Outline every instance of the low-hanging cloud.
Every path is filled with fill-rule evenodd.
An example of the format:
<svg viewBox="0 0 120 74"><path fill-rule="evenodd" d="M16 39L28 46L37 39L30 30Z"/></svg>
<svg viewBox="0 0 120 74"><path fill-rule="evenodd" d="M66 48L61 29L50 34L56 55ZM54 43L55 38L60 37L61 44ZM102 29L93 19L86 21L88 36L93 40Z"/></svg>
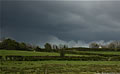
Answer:
<svg viewBox="0 0 120 74"><path fill-rule="evenodd" d="M48 39L50 40L48 40L44 43L42 45L46 43L50 43L52 45L57 45L58 46L62 44L63 45L67 45L69 47L87 47L88 48L89 47L89 43L85 43L85 42L80 40L76 41L73 40L67 41L62 40L57 37L53 36L52 36ZM42 47L44 47L43 45ZM38 44L39 46L39 43Z"/></svg>
<svg viewBox="0 0 120 74"><path fill-rule="evenodd" d="M113 40L107 41L107 42L103 40L96 41L86 42L81 40L75 41L74 40L66 41L62 40L57 37L53 36L50 36L49 40L48 40L43 43L42 42L42 46L38 43L36 44L39 45L42 47L44 47L45 42L46 43L50 43L52 45L57 45L58 46L62 44L62 45L66 45L71 48L78 47L82 47L89 48L89 45L94 42L100 45L107 45L112 42L113 42Z"/></svg>

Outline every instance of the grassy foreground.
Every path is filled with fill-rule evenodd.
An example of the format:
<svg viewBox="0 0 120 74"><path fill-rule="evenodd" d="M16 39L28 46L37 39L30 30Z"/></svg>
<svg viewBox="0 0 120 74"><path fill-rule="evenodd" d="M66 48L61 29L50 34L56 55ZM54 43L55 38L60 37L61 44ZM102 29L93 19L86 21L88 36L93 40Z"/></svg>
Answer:
<svg viewBox="0 0 120 74"><path fill-rule="evenodd" d="M95 74L100 73L120 73L120 62L116 61L118 62L114 61L28 61L30 62L26 61L3 61L5 62L1 62L0 67L1 71L0 69L0 73L5 74L9 73L14 74L18 73L19 74L45 74L45 73L48 74L93 74L97 73Z"/></svg>
<svg viewBox="0 0 120 74"><path fill-rule="evenodd" d="M120 61L0 61L0 74L97 74L104 73L109 74L107 73L114 74L120 74ZM0 56L14 55L19 56L60 56L60 54L59 53L51 52L41 52L25 51L9 50L0 50ZM114 55L112 54L120 55L120 52L106 51L108 52L104 51L76 51L74 52L87 53L92 53L105 54L109 54ZM67 54L64 56L96 56L94 55L86 55L76 54L78 55L74 54Z"/></svg>

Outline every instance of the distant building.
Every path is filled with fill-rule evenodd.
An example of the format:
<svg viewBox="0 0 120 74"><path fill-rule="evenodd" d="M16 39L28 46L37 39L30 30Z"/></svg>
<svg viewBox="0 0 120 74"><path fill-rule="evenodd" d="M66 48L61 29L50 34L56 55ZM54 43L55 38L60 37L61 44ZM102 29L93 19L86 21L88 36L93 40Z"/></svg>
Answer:
<svg viewBox="0 0 120 74"><path fill-rule="evenodd" d="M102 46L99 46L99 48L102 48Z"/></svg>

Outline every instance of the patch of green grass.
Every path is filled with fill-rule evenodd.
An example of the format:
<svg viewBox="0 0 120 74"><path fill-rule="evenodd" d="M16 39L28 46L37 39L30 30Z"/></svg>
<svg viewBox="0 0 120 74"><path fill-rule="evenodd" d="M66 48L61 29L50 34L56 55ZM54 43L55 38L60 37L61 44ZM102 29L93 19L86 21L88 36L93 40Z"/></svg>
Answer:
<svg viewBox="0 0 120 74"><path fill-rule="evenodd" d="M51 53L47 52L37 52L29 51L25 51L11 50L0 50L0 55L3 56L10 55L23 56L59 56L59 53L56 53L50 52Z"/></svg>
<svg viewBox="0 0 120 74"><path fill-rule="evenodd" d="M118 51L75 51L73 52L85 53L90 53L101 54L105 54L108 55L106 54L113 55L120 55L120 52Z"/></svg>
<svg viewBox="0 0 120 74"><path fill-rule="evenodd" d="M88 52L90 53L94 53L103 54L107 54L116 55L120 55L120 52L118 51L105 51L107 52L103 51L94 51L92 52Z"/></svg>
<svg viewBox="0 0 120 74"><path fill-rule="evenodd" d="M13 67L16 66L17 67L17 65L13 65L16 64L22 63L21 64L21 66L18 66L19 67L30 67L29 63L30 64L35 64L31 66L36 66L36 67L41 65L42 64L65 64L78 65L120 65L120 61L3 61L4 65L2 65L3 67L6 66L10 67L13 66Z"/></svg>
<svg viewBox="0 0 120 74"><path fill-rule="evenodd" d="M50 74L82 74L80 73L85 74L92 74L104 72L107 73L119 73L120 71L120 61L3 61L5 62L0 62L0 67L2 70L0 72L3 73L17 73L17 72L21 74L21 73L34 74L38 73L40 74L44 74L46 72Z"/></svg>
<svg viewBox="0 0 120 74"><path fill-rule="evenodd" d="M51 52L36 52L30 51L26 51L12 50L0 50L0 56L12 55L21 56L60 56L60 54L59 53ZM65 54L65 56L84 56L86 55L82 55L70 54Z"/></svg>

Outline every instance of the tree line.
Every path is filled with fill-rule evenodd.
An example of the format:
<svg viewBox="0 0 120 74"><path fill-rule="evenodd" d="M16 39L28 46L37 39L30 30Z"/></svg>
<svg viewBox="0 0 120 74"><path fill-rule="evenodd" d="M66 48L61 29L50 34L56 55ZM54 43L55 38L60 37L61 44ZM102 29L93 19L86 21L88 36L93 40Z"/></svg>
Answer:
<svg viewBox="0 0 120 74"><path fill-rule="evenodd" d="M89 48L107 48L116 49L120 49L120 41L111 41L110 43L106 44L102 44L94 42L90 43Z"/></svg>
<svg viewBox="0 0 120 74"><path fill-rule="evenodd" d="M44 48L40 48L40 46L29 44L28 44L24 42L18 42L15 40L8 38L4 39L0 42L0 49L11 50L19 50L32 51L48 51L46 52L59 51L59 49L61 53L63 50L61 49L65 49L69 47L66 45L64 45L60 44L59 46L50 44L51 43L46 43L44 46Z"/></svg>
<svg viewBox="0 0 120 74"><path fill-rule="evenodd" d="M38 51L53 52L63 52L64 49L68 49L68 47L69 46L65 45L60 44L59 46L57 45L53 45L49 43L46 43L44 46L44 48L40 48L40 46L30 44L23 42L18 42L15 40L9 38L5 38L7 39L2 39L4 40L0 41L0 49L13 50L18 50L33 51ZM92 48L101 48L105 49L105 48L117 50L120 49L120 41L111 41L110 43L106 44L102 44L95 42L90 43L89 45L89 49ZM84 49L86 48L81 48Z"/></svg>

